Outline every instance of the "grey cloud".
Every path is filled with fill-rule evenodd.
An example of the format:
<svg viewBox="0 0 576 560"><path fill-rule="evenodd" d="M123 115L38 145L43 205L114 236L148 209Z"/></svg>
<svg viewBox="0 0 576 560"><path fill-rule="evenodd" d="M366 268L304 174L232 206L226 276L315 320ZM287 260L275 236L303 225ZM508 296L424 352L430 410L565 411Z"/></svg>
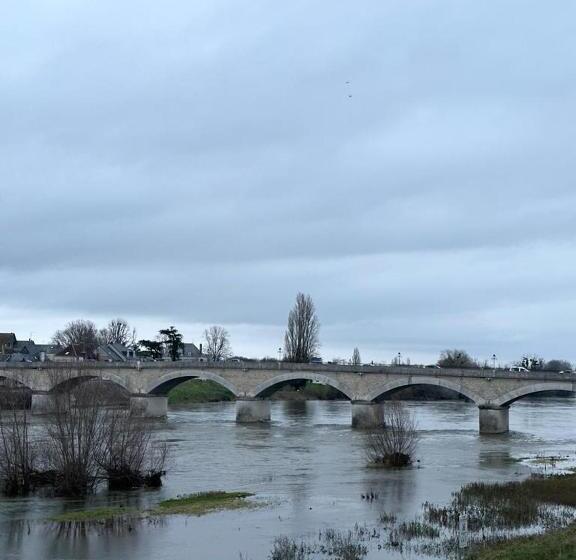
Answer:
<svg viewBox="0 0 576 560"><path fill-rule="evenodd" d="M266 327L277 334L298 289L312 292L320 308L326 347L335 350L352 339L386 355L401 344L425 354L456 343L483 350L494 345L511 354L525 346L569 354L567 313L571 312L576 209L572 179L574 175L576 64L573 58L575 9L568 1L547 8L536 2L505 1L496 7L445 1L432 5L422 2L317 3L293 2L282 6L261 1L245 4L222 2L62 3L47 10L41 2L26 10L15 2L6 9L0 41L0 244L0 302L34 321L34 309L63 314L130 315L143 321L222 322L238 326L241 340ZM542 316L547 329L536 329Z"/></svg>

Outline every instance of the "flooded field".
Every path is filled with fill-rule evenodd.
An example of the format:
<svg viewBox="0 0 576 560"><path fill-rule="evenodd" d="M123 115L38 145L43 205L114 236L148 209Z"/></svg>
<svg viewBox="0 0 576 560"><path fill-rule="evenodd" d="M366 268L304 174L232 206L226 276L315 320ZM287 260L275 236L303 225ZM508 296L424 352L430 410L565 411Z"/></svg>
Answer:
<svg viewBox="0 0 576 560"><path fill-rule="evenodd" d="M422 513L424 502L440 505L450 503L452 493L466 483L478 481L492 482L521 480L536 470L552 471L573 465L576 449L576 401L571 398L549 398L545 400L523 400L510 407L510 434L495 436L478 435L478 411L474 405L460 401L412 402L406 404L416 417L420 436L414 467L402 470L366 469L363 433L350 428L350 403L337 401L273 402L271 426L236 425L234 403L197 404L171 409L167 421L154 423L157 437L171 442L172 460L163 489L112 494L103 492L85 501L33 498L1 500L0 505L0 547L2 558L13 559L174 559L205 558L258 560L268 558L275 538L281 536L312 541L334 529L340 531L383 528L388 515L409 522ZM202 517L175 516L110 526L103 524L83 526L47 522L49 517L68 510L97 506L151 507L160 500L187 493L209 490L231 490L255 493L256 508L213 513ZM400 557L398 551L377 547L384 537L365 540L368 559ZM422 552L404 550L404 557L419 558Z"/></svg>

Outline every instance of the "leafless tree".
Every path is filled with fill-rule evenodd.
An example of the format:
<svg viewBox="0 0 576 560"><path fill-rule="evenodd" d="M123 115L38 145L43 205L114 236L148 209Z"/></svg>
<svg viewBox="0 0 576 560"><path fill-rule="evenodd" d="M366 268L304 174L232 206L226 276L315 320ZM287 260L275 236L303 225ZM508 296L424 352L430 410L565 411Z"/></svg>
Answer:
<svg viewBox="0 0 576 560"><path fill-rule="evenodd" d="M56 331L52 338L53 343L65 347L71 347L77 356L87 356L93 353L99 345L99 334L96 326L92 321L79 319L68 323L64 329Z"/></svg>
<svg viewBox="0 0 576 560"><path fill-rule="evenodd" d="M161 485L161 478L164 473L167 451L167 446L154 444L149 425L142 420L130 415L127 411L116 410L109 417L108 430L106 441L106 450L102 467L106 473L109 489L118 490L134 488L146 485L157 486Z"/></svg>
<svg viewBox="0 0 576 560"><path fill-rule="evenodd" d="M58 490L60 494L70 496L83 496L93 491L99 479L100 465L104 463L104 455L106 451L106 439L109 429L109 415L99 384L89 381L75 385L73 376L69 374L68 380L63 378L63 374L59 374L59 389L51 395L50 403L46 420L46 434L49 443L47 447L47 461L51 469L59 474Z"/></svg>
<svg viewBox="0 0 576 560"><path fill-rule="evenodd" d="M285 353L284 360L292 362L309 362L312 357L314 357L319 347L319 331L320 325L315 311L315 307L311 297L302 293L298 293L295 305L289 314L287 329L285 335L284 351Z"/></svg>
<svg viewBox="0 0 576 560"><path fill-rule="evenodd" d="M18 410L13 406L8 406L0 410L0 476L3 486L3 493L10 496L23 495L29 492L32 486L32 479L35 468L35 448L30 437L28 412L24 410Z"/></svg>
<svg viewBox="0 0 576 560"><path fill-rule="evenodd" d="M383 415L384 424L382 429L370 433L367 437L366 453L369 463L377 465L396 467L405 466L411 463L417 445L417 434L416 425L412 416L401 402L393 401L387 401L384 406Z"/></svg>
<svg viewBox="0 0 576 560"><path fill-rule="evenodd" d="M125 319L117 318L109 321L108 325L104 328L100 330L99 336L102 343L109 344L121 344L128 347L134 347L136 343L136 329L131 327Z"/></svg>
<svg viewBox="0 0 576 560"><path fill-rule="evenodd" d="M438 365L445 368L475 368L480 366L472 359L466 351L454 349L455 350L446 350L442 352L438 361Z"/></svg>
<svg viewBox="0 0 576 560"><path fill-rule="evenodd" d="M357 366L362 364L360 353L358 348L356 347L355 347L349 364L353 365Z"/></svg>
<svg viewBox="0 0 576 560"><path fill-rule="evenodd" d="M211 361L217 361L229 358L232 354L232 352L229 340L229 335L226 329L220 326L212 326L204 331L204 337L206 342L205 351L206 354Z"/></svg>
<svg viewBox="0 0 576 560"><path fill-rule="evenodd" d="M108 407L109 387L100 380L82 380L80 368L67 368L46 372L54 389L49 395L48 412L37 440L31 441L27 411L0 410L0 478L4 485L4 494L23 494L42 484L52 484L60 495L83 496L94 490L100 481L107 480L110 488L131 488L137 486L160 486L165 467L168 449L166 444L153 441L150 424L130 416L127 409ZM7 401L0 401L5 407Z"/></svg>

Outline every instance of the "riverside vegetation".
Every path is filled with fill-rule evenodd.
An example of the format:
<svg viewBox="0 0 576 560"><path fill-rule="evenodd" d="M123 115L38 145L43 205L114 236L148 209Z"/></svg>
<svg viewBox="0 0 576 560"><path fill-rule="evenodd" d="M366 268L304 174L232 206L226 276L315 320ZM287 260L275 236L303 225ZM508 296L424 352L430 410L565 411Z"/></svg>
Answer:
<svg viewBox="0 0 576 560"><path fill-rule="evenodd" d="M192 379L181 384L171 390L168 396L168 403L174 405L190 403L212 402L231 401L235 399L233 393L215 382L208 380ZM273 393L270 397L274 400L337 400L345 398L340 392L331 387L310 382L307 382L301 387L296 388L289 385L285 385Z"/></svg>
<svg viewBox="0 0 576 560"><path fill-rule="evenodd" d="M179 385L170 391L168 398L169 404L176 405L190 403L233 401L235 397L228 389L210 380L191 379ZM335 388L306 380L302 385L288 383L274 390L269 397L273 400L346 400L345 396ZM398 393L390 396L392 400L399 398L406 400L461 400L465 398L444 388L415 386L404 389Z"/></svg>
<svg viewBox="0 0 576 560"><path fill-rule="evenodd" d="M188 515L199 516L226 509L236 509L253 507L253 503L246 499L254 495L246 492L209 491L179 496L159 502L155 507L145 510L139 510L134 508L114 507L70 511L50 518L50 521L61 522L102 522L123 517L127 517L133 520L165 515Z"/></svg>
<svg viewBox="0 0 576 560"><path fill-rule="evenodd" d="M544 477L534 476L523 481L500 484L473 483L464 486L453 494L452 502L445 506L437 506L427 503L423 505L422 515L413 520L399 522L394 515L382 512L379 526L356 525L348 531L322 530L315 538L298 540L284 536L276 538L268 560L309 560L325 557L340 560L361 560L372 550L393 550L408 554L412 553L463 560L576 560L576 473Z"/></svg>

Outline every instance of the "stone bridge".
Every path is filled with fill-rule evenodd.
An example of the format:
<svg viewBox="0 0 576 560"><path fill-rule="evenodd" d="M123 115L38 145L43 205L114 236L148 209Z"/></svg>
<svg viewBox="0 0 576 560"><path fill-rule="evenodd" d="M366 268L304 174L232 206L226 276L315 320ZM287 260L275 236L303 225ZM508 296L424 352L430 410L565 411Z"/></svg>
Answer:
<svg viewBox="0 0 576 560"><path fill-rule="evenodd" d="M308 380L330 386L338 390L352 402L352 426L364 428L379 425L382 421L382 398L398 390L412 386L435 386L452 390L474 402L479 407L479 427L481 433L502 433L509 430L509 406L521 397L551 391L576 392L576 375L547 372L511 372L500 369L443 369L414 367L346 366L326 364L295 364L283 362L227 362L207 363L182 361L178 362L107 363L97 362L56 363L0 363L0 377L16 381L32 390L32 412L44 412L51 397L67 383L76 383L97 378L116 384L130 397L130 405L133 413L145 416L158 417L167 415L167 394L172 388L189 379L195 378L214 381L232 392L237 400L237 422L265 422L270 420L270 402L265 398L272 390L289 381Z"/></svg>

